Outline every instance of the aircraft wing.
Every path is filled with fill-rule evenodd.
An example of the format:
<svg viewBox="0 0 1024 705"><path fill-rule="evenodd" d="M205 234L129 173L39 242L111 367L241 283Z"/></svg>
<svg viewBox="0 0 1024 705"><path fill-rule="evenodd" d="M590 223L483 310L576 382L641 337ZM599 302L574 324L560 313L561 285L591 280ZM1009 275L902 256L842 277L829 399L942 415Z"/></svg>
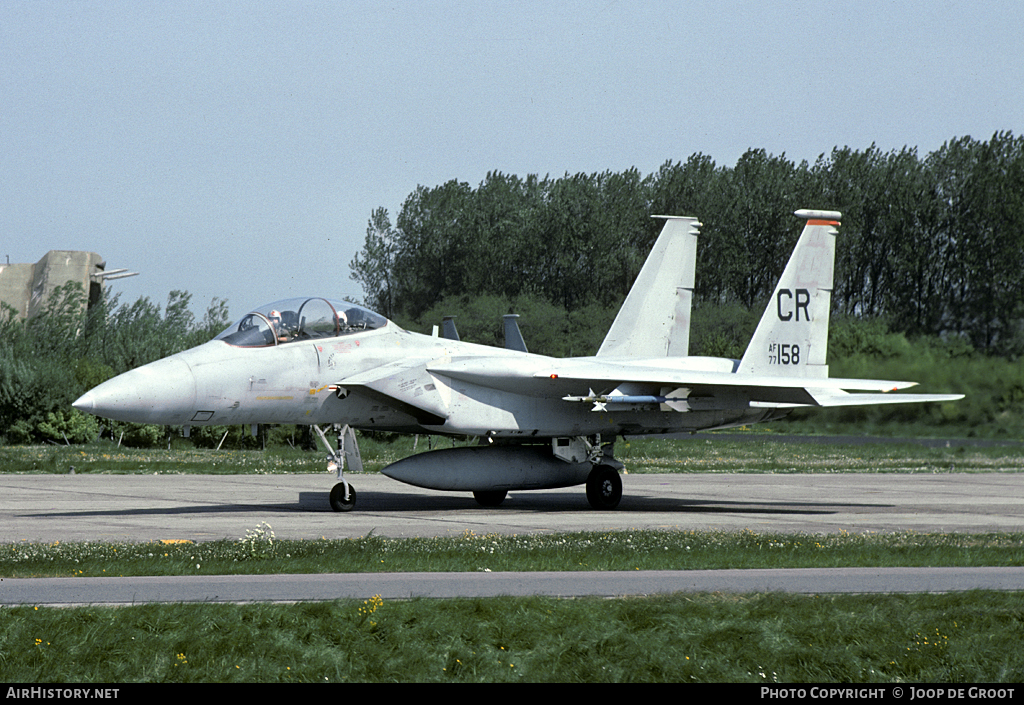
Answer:
<svg viewBox="0 0 1024 705"><path fill-rule="evenodd" d="M685 390L687 397L704 399L709 405L717 397L728 407L738 403L770 407L817 406L847 406L865 404L958 400L963 395L891 395L890 392L915 386L916 382L834 378L788 377L738 373L716 370L674 369L661 360L601 362L585 359L551 359L509 361L502 358L473 358L430 366L431 373L444 375L478 385L531 396L568 398L572 401L594 401L593 397L613 393L620 388L659 390L667 388ZM874 394L849 394L850 390Z"/></svg>

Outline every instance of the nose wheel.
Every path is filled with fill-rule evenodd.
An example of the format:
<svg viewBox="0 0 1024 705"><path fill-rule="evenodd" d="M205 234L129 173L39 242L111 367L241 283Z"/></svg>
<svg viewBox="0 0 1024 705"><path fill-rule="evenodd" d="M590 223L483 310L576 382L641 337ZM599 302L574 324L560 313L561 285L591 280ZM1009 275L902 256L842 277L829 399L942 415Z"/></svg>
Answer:
<svg viewBox="0 0 1024 705"><path fill-rule="evenodd" d="M354 488L346 482L342 482L335 485L330 492L330 505L333 510L337 512L346 512L350 511L354 508L356 500L356 492Z"/></svg>

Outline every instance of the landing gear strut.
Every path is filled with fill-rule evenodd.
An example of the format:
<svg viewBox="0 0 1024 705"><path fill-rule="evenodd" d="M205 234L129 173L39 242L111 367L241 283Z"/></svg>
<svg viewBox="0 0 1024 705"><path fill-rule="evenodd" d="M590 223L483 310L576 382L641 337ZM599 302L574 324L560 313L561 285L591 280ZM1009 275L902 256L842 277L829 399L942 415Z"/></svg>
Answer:
<svg viewBox="0 0 1024 705"><path fill-rule="evenodd" d="M585 458L593 465L586 481L586 496L592 508L600 510L609 510L617 507L622 497L622 483L618 472L625 467L613 457L614 437L611 442L602 442L601 434L592 437L552 438L552 451L555 456L567 462L579 463Z"/></svg>

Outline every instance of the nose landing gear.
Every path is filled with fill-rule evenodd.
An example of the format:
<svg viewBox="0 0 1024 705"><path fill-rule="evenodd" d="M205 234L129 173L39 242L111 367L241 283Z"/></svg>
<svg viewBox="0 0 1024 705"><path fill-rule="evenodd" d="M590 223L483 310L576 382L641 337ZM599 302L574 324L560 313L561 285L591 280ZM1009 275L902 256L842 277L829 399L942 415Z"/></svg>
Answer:
<svg viewBox="0 0 1024 705"><path fill-rule="evenodd" d="M350 511L354 508L356 500L356 492L354 488L342 478L342 482L335 485L330 492L330 505L333 510L337 512L346 512Z"/></svg>
<svg viewBox="0 0 1024 705"><path fill-rule="evenodd" d="M323 431L316 425L312 426L327 448L329 453L327 460L329 471L336 472L336 477L340 482L333 487L330 493L330 507L337 512L348 512L354 508L356 500L356 490L344 479L344 470L347 463L350 470L356 472L361 472L363 468L361 457L354 431L347 423L338 433L338 447L336 451L328 441Z"/></svg>

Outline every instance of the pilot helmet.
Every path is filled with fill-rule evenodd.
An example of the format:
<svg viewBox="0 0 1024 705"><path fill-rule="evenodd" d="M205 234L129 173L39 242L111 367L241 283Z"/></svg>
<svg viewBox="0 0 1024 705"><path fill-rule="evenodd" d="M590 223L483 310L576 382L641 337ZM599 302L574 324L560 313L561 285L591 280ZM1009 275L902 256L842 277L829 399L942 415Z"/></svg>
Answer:
<svg viewBox="0 0 1024 705"><path fill-rule="evenodd" d="M268 316L271 320L279 322L281 319L281 313L276 310L271 310Z"/></svg>

